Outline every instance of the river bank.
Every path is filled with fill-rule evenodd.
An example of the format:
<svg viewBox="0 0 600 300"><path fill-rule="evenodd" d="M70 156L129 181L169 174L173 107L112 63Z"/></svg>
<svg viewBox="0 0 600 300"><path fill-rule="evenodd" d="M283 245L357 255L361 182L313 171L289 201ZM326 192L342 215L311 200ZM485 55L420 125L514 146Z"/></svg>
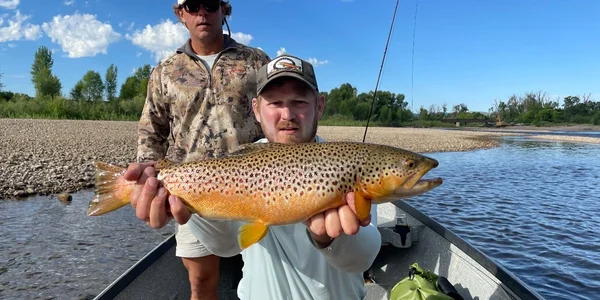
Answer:
<svg viewBox="0 0 600 300"><path fill-rule="evenodd" d="M73 192L93 187L94 170L93 161L100 160L125 166L136 159L136 122L110 121L0 119L0 199L22 198L34 195L44 195ZM474 130L453 130L437 129L369 127L365 142L385 144L403 148L422 153L457 151L466 151L491 148L500 145L495 137L517 134L508 131L486 132ZM327 141L362 141L365 127L321 126L317 133Z"/></svg>

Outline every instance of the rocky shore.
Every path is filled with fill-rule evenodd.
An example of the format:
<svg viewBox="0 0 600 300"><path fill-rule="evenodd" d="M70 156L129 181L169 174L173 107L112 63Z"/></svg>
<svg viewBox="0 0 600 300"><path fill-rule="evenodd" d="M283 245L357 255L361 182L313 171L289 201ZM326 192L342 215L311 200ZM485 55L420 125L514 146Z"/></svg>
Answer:
<svg viewBox="0 0 600 300"><path fill-rule="evenodd" d="M14 119L0 119L0 199L25 197L35 195L44 195L62 193L70 193L79 190L93 187L94 170L92 164L95 159L104 160L125 165L135 158L135 123L129 122L82 121L64 120L36 120Z"/></svg>
<svg viewBox="0 0 600 300"><path fill-rule="evenodd" d="M56 120L0 119L0 199L22 198L35 195L44 195L73 192L93 187L94 170L93 160L101 160L125 166L136 159L136 122ZM499 143L489 136L509 135L512 133L493 133L433 129L395 128L381 128L369 127L366 142L386 144L404 148L419 152L465 151L495 147ZM320 127L318 134L327 141L362 141L365 127Z"/></svg>
<svg viewBox="0 0 600 300"><path fill-rule="evenodd" d="M533 135L529 136L529 138L534 139L551 140L555 141L570 142L583 143L600 144L600 138L594 137L571 136L560 136L546 135L540 134L542 135Z"/></svg>

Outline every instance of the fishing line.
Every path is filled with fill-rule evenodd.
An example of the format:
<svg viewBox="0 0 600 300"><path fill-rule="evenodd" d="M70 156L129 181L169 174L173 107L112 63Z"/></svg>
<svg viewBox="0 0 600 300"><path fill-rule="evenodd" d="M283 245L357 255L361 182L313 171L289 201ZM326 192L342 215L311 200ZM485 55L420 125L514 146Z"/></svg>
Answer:
<svg viewBox="0 0 600 300"><path fill-rule="evenodd" d="M365 142L367 131L369 125L372 112L377 93L380 80L387 53L387 51L390 39L392 34L394 23L396 18L396 14L399 2L399 0L397 0L396 3L388 36L386 44L383 55L382 62L380 68L378 77L374 93L372 102L370 108L366 126L365 131L363 137L363 143Z"/></svg>
<svg viewBox="0 0 600 300"><path fill-rule="evenodd" d="M413 38L412 51L411 72L411 121L414 122L414 58L415 44L416 26L418 7L419 0L416 0L416 4L415 11L413 29Z"/></svg>

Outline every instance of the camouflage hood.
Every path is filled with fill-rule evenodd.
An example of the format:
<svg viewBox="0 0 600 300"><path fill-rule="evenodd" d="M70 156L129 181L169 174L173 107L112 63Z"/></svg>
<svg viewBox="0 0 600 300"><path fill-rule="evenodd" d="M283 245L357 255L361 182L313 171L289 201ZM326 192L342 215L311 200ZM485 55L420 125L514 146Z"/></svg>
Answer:
<svg viewBox="0 0 600 300"><path fill-rule="evenodd" d="M208 70L205 65L195 53L192 48L189 40L172 55L160 62L152 72L149 80L147 96L138 129L139 138L138 149L138 161L155 160L166 156L175 161L184 161L199 157L212 157L235 150L240 144L253 142L264 136L252 112L251 101L256 93L256 70L269 61L268 55L261 50L238 43L225 34L224 49L216 56L212 69Z"/></svg>

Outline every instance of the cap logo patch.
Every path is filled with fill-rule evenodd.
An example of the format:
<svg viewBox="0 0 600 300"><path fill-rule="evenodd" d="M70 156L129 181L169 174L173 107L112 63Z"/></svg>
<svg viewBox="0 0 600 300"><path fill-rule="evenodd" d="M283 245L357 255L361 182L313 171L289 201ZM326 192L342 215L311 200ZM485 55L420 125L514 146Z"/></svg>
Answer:
<svg viewBox="0 0 600 300"><path fill-rule="evenodd" d="M275 73L282 71L292 71L297 72L301 74L303 73L302 63L299 59L292 57L286 56L284 57L277 58L269 63L267 67L267 73L269 76Z"/></svg>

